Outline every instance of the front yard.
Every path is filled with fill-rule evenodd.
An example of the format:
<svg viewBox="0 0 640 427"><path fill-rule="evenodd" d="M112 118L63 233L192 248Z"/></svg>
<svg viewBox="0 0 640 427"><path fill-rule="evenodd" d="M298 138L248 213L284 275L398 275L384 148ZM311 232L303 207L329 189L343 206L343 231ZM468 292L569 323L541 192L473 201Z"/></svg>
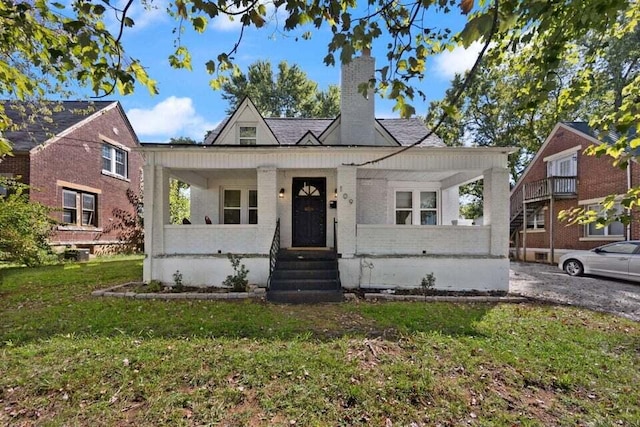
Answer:
<svg viewBox="0 0 640 427"><path fill-rule="evenodd" d="M107 260L34 269L8 269L0 270L0 424L7 425L306 425L620 425L637 426L640 418L640 324L625 319L573 308L533 304L355 303L313 306L283 306L256 302L164 301L94 298L89 293L94 290L141 278L141 259Z"/></svg>

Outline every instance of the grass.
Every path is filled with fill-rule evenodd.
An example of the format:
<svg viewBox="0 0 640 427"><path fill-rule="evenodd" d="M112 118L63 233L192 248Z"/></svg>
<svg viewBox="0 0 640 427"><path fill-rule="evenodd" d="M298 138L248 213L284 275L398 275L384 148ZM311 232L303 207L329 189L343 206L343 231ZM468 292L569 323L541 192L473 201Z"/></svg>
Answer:
<svg viewBox="0 0 640 427"><path fill-rule="evenodd" d="M306 307L243 302L125 300L90 297L91 290L140 279L142 262L140 258L103 260L33 269L5 268L0 274L0 425L271 425L418 425L545 426L550 425L639 426L640 418L640 324L624 319L574 308L532 304L350 303Z"/></svg>

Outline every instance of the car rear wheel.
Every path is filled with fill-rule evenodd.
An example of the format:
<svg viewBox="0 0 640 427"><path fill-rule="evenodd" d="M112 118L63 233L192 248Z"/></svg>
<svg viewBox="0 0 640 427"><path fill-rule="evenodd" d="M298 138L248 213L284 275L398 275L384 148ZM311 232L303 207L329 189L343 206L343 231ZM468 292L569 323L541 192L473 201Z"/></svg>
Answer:
<svg viewBox="0 0 640 427"><path fill-rule="evenodd" d="M584 268L581 262L575 259L570 259L565 262L564 267L565 272L571 276L581 276L584 272Z"/></svg>

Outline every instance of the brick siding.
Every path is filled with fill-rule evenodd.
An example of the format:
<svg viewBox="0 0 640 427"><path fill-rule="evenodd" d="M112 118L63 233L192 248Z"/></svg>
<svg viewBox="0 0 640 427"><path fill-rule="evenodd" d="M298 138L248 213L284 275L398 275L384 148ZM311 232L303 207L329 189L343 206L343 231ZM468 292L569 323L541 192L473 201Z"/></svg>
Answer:
<svg viewBox="0 0 640 427"><path fill-rule="evenodd" d="M0 163L0 171L11 168L21 172L31 187L30 198L55 209L52 215L56 221L62 221L62 186L57 185L58 181L64 181L77 186L94 188L100 191L96 199L97 228L87 227L78 227L74 231L57 229L51 239L52 244L71 244L76 243L80 246L92 246L88 243L101 244L117 240L117 233L105 234L100 231L114 220L113 208L133 209L126 196L126 190L130 188L139 193L143 160L140 153L133 151L128 152L128 181L102 174L102 141L99 134L130 148L137 146L137 140L118 108L111 108L87 123L55 142L32 149L29 162L26 156L9 157Z"/></svg>
<svg viewBox="0 0 640 427"><path fill-rule="evenodd" d="M566 222L560 222L556 217L561 210L577 207L579 201L601 198L611 194L625 194L627 189L627 170L612 166L612 159L606 156L599 158L583 154L584 150L591 145L592 141L578 132L569 130L564 127L559 127L527 172L526 176L518 184L518 189L525 183L547 178L547 163L543 159L554 154L579 146L577 165L577 198L560 200L554 200L554 249L587 250L611 241L609 240L599 240L579 241L586 233L583 225L573 225L567 226ZM546 206L545 215L545 232L537 232L528 230L526 240L526 248L550 248L549 224L552 216L549 210L549 200L542 202L538 206ZM632 162L632 185L636 186L640 185L640 170L636 162ZM631 239L640 239L640 228L637 220L631 225ZM522 243L520 238L520 248Z"/></svg>

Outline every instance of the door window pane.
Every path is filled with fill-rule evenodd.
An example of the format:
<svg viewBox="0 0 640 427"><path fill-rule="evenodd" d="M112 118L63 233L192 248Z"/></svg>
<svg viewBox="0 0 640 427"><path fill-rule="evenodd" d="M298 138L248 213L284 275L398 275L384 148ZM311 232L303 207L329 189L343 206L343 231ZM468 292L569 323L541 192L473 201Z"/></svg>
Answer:
<svg viewBox="0 0 640 427"><path fill-rule="evenodd" d="M241 204L241 190L224 190L224 208L230 208L235 207L240 208Z"/></svg>

